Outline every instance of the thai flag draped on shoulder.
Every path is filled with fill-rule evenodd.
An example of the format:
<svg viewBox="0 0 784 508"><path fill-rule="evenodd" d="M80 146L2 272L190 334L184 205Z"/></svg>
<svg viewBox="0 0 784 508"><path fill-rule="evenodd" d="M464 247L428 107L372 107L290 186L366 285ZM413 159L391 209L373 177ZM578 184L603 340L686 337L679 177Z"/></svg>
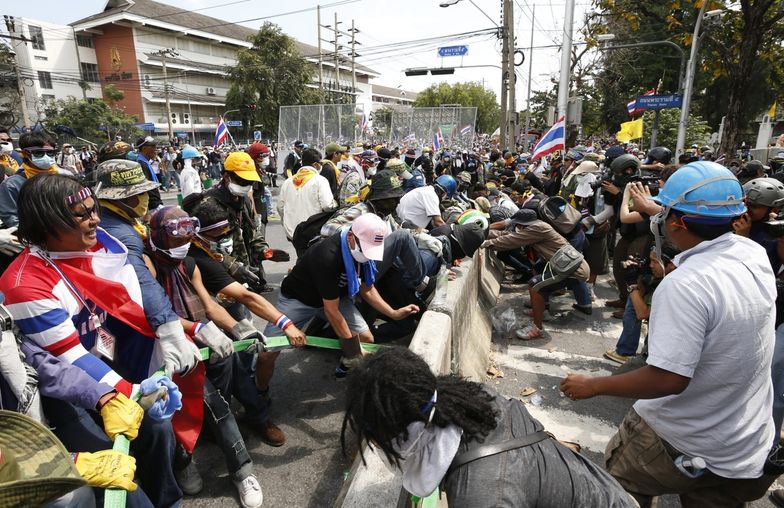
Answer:
<svg viewBox="0 0 784 508"><path fill-rule="evenodd" d="M550 154L558 150L564 149L565 143L565 117L561 117L542 137L535 146L531 159L533 161Z"/></svg>
<svg viewBox="0 0 784 508"><path fill-rule="evenodd" d="M222 117L219 117L219 121L216 128L213 146L216 147L221 145L227 138L229 133L226 125Z"/></svg>

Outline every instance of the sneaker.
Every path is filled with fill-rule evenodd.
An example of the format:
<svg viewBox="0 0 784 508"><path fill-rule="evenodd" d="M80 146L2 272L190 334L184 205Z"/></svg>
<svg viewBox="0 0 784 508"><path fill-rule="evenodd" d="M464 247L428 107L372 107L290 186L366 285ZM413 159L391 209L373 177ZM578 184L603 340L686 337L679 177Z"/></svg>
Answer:
<svg viewBox="0 0 784 508"><path fill-rule="evenodd" d="M604 358L608 359L619 364L623 364L633 356L627 356L617 353L615 349L610 349L603 354Z"/></svg>
<svg viewBox="0 0 784 508"><path fill-rule="evenodd" d="M263 502L263 495L260 484L254 475L250 475L240 481L235 481L234 484L238 491L241 506L244 508L257 508L262 506Z"/></svg>
<svg viewBox="0 0 784 508"><path fill-rule="evenodd" d="M272 447L279 447L286 443L286 439L285 435L281 429L268 419L267 421L259 424L258 429L258 433L262 441Z"/></svg>
<svg viewBox="0 0 784 508"><path fill-rule="evenodd" d="M202 479L195 464L195 460L191 460L187 466L183 469L177 470L174 471L175 480L184 494L193 496L201 492L203 485Z"/></svg>
<svg viewBox="0 0 784 508"><path fill-rule="evenodd" d="M518 339L525 340L536 340L542 338L542 331L536 325L532 324L522 329L517 330L515 334Z"/></svg>

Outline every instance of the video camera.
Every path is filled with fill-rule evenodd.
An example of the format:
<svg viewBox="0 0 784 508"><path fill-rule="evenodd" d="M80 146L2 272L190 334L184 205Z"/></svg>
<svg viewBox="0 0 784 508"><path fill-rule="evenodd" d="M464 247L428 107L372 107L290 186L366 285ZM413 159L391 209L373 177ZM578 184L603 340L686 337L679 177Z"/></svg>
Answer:
<svg viewBox="0 0 784 508"><path fill-rule="evenodd" d="M767 221L762 223L762 227L764 232L769 236L775 238L779 238L784 237L784 219L780 217L775 220Z"/></svg>
<svg viewBox="0 0 784 508"><path fill-rule="evenodd" d="M635 175L629 178L629 182L641 182L644 186L648 187L650 191L652 196L657 195L660 189L660 177L657 175Z"/></svg>

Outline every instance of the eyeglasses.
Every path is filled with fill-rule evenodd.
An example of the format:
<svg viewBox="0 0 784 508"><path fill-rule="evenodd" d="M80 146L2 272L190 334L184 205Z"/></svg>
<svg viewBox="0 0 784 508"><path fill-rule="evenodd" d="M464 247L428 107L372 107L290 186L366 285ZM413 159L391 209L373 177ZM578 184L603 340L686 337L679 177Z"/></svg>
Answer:
<svg viewBox="0 0 784 508"><path fill-rule="evenodd" d="M194 217L180 217L182 218L172 219L164 222L163 226L168 235L178 237L190 236L199 232L200 228L200 222L198 218Z"/></svg>
<svg viewBox="0 0 784 508"><path fill-rule="evenodd" d="M91 219L93 215L97 218L100 218L100 208L97 202L94 206L89 208L83 205L82 206L85 211L79 212L72 212L73 216L77 218L81 222L85 222Z"/></svg>
<svg viewBox="0 0 784 508"><path fill-rule="evenodd" d="M57 154L57 150L52 149L34 148L28 148L24 149L33 156L39 157L45 155L53 157Z"/></svg>

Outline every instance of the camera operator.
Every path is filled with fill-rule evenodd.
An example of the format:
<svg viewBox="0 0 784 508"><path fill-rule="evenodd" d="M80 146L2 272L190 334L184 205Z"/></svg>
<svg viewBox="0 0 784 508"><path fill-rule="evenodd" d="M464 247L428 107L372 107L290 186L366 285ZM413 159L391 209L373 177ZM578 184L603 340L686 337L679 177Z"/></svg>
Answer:
<svg viewBox="0 0 784 508"><path fill-rule="evenodd" d="M667 165L672 161L672 154L671 150L663 146L652 147L648 152L646 159L641 166L641 170L644 171L658 173Z"/></svg>

